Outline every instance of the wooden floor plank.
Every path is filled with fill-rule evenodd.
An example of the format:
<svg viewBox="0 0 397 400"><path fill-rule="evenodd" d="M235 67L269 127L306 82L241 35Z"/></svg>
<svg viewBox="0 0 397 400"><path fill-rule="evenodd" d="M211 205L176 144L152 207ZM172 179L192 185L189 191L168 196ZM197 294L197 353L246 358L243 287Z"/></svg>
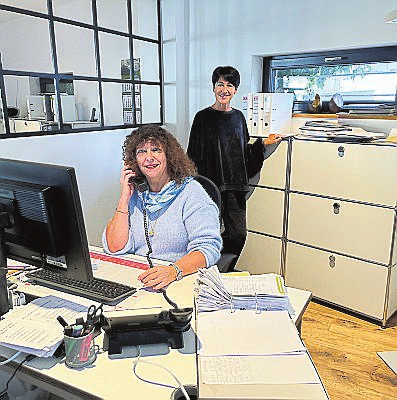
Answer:
<svg viewBox="0 0 397 400"><path fill-rule="evenodd" d="M331 400L347 399L352 400L397 400L397 376L383 361L376 353L380 351L386 351L397 350L397 316L391 319L390 327L383 329L378 325L312 301L303 317L302 332L302 338L312 357Z"/></svg>

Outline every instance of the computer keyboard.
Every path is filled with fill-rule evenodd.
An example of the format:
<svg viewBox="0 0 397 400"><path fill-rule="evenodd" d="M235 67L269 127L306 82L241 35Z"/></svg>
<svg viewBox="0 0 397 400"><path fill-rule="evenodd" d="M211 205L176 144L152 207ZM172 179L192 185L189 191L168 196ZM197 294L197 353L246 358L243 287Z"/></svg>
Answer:
<svg viewBox="0 0 397 400"><path fill-rule="evenodd" d="M119 300L135 293L136 292L136 288L119 283L97 278L94 278L87 282L81 281L47 269L39 269L25 275L35 282L62 290L79 296L88 298L98 302L111 303Z"/></svg>

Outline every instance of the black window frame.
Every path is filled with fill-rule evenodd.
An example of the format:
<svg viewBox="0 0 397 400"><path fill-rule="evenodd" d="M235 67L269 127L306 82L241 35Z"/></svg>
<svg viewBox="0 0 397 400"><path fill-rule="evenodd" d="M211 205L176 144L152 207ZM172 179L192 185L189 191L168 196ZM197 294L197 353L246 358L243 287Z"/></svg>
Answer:
<svg viewBox="0 0 397 400"><path fill-rule="evenodd" d="M313 67L327 65L327 66L348 64L385 62L392 61L397 62L397 46L384 46L382 47L376 47L360 48L345 50L339 50L310 53L301 53L285 55L277 55L263 58L262 91L272 93L275 89L275 76L276 70L285 69L296 68ZM309 102L294 101L294 111L302 109L301 104ZM370 104L374 102L357 99L357 101L349 101L348 104L361 103L365 103Z"/></svg>
<svg viewBox="0 0 397 400"><path fill-rule="evenodd" d="M159 108L160 121L154 121L149 124L164 125L164 108L163 61L162 38L161 0L156 0L157 16L157 38L155 39L133 34L132 4L134 0L126 0L127 10L128 32L117 31L98 25L97 10L97 0L91 0L92 18L92 24L77 21L62 17L54 16L52 0L47 0L47 13L39 12L22 8L0 4L0 10L9 11L18 14L48 20L49 35L51 50L53 73L43 73L31 71L10 70L2 68L1 48L0 52L0 82L1 100L3 112L5 133L0 133L0 139L50 135L81 132L86 132L132 128L144 125L143 123L127 123L116 125L105 125L104 116L102 83L130 83L132 88L132 98L135 99L135 84L159 86ZM59 73L54 23L59 22L69 25L90 29L94 31L94 45L96 72L96 76L85 76L73 75L73 81L98 82L99 121L100 126L74 129L69 128L63 123L60 87L60 80L70 79L70 75ZM14 133L10 132L9 116L7 109L7 95L3 76L15 76L48 78L54 80L55 90L55 95L57 99L58 123L58 129L51 131L35 131ZM158 46L159 81L148 81L135 79L133 69L130 79L107 78L101 76L101 59L99 37L99 32L109 33L118 36L129 38L129 47L130 63L132 70L134 63L134 39L155 44ZM136 121L136 107L134 107L134 121Z"/></svg>

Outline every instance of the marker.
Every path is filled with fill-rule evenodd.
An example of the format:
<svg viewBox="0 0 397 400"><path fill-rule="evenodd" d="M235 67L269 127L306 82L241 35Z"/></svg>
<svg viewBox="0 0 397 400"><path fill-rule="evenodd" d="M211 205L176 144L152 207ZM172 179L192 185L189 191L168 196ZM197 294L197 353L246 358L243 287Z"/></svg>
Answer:
<svg viewBox="0 0 397 400"><path fill-rule="evenodd" d="M72 334L71 336L74 337L80 337L83 331L83 325L73 325L72 328L73 329Z"/></svg>
<svg viewBox="0 0 397 400"><path fill-rule="evenodd" d="M64 328L64 335L67 336L72 337L73 331L73 327L68 325Z"/></svg>
<svg viewBox="0 0 397 400"><path fill-rule="evenodd" d="M64 329L67 325L68 327L68 324L62 316L59 316L56 318L58 321L62 326Z"/></svg>

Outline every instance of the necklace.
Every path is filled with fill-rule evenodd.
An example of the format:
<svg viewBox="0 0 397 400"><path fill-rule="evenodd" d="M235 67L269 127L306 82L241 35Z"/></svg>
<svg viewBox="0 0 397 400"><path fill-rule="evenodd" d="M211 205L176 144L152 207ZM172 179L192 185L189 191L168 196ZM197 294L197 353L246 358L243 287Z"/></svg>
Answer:
<svg viewBox="0 0 397 400"><path fill-rule="evenodd" d="M158 211L157 214L155 218L151 223L149 221L149 225L148 234L150 237L153 237L155 233L155 227L158 220Z"/></svg>

